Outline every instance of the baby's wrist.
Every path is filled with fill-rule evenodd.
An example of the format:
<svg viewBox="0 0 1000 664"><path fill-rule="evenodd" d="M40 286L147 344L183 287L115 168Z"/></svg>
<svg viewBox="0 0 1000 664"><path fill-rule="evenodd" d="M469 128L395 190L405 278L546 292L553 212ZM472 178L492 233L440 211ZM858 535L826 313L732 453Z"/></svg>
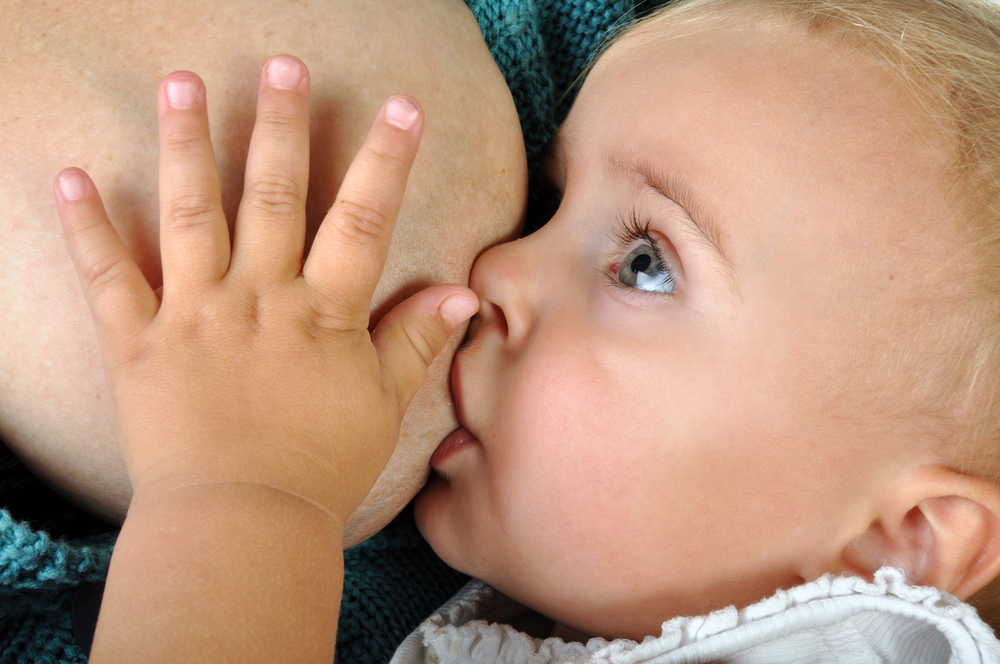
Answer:
<svg viewBox="0 0 1000 664"><path fill-rule="evenodd" d="M221 483L180 486L168 491L139 487L114 551L92 652L92 662L121 651L135 653L136 661L229 661L332 661L342 577L342 526L326 511L283 490L247 483ZM164 652L162 634L171 634L170 652Z"/></svg>
<svg viewBox="0 0 1000 664"><path fill-rule="evenodd" d="M340 505L333 495L317 496L290 482L269 481L265 477L224 478L203 473L197 476L181 477L160 477L143 482L135 487L127 518L133 520L153 516L173 520L182 519L188 510L203 510L210 504L223 522L248 510L257 515L273 512L293 511L304 514L315 513L310 517L324 522L324 527L332 529L341 538L348 518L354 506Z"/></svg>

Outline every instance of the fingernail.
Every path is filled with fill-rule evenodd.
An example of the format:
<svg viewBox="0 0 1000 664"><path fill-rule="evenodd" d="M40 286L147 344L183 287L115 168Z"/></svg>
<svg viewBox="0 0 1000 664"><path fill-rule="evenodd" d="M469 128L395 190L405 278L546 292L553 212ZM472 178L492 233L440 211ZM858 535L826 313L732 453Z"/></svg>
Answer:
<svg viewBox="0 0 1000 664"><path fill-rule="evenodd" d="M166 91L169 102L172 107L180 109L190 108L196 104L199 86L194 81L188 80L170 81L166 87Z"/></svg>
<svg viewBox="0 0 1000 664"><path fill-rule="evenodd" d="M407 130L413 127L416 123L419 115L419 111L413 103L403 98L393 98L387 105L385 113L385 117L388 122L401 129Z"/></svg>
<svg viewBox="0 0 1000 664"><path fill-rule="evenodd" d="M289 58L281 57L275 57L267 64L267 78L270 85L275 88L289 90L297 88L303 79L303 74L302 67L295 61Z"/></svg>
<svg viewBox="0 0 1000 664"><path fill-rule="evenodd" d="M453 295L444 300L439 309L440 313L456 327L467 320L479 310L479 304L477 300L466 295Z"/></svg>
<svg viewBox="0 0 1000 664"><path fill-rule="evenodd" d="M76 172L69 172L58 177L58 187L64 199L71 201L80 199L85 195L86 189L86 181L80 173Z"/></svg>

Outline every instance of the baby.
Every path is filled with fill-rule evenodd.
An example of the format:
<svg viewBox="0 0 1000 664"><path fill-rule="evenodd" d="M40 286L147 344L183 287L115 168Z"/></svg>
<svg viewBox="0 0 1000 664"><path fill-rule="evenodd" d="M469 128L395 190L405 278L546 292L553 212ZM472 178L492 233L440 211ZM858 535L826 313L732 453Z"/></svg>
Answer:
<svg viewBox="0 0 1000 664"><path fill-rule="evenodd" d="M417 525L443 560L584 634L636 639L657 634L663 619L748 603L830 572L871 577L883 564L902 569L908 580L968 599L1000 573L1000 488L996 485L999 215L996 169L1000 163L1000 11L985 2L846 2L693 0L675 5L629 30L597 60L553 145L547 170L563 201L553 219L535 235L488 250L474 264L470 284L482 303L452 370L452 387L463 428L447 440L431 462L439 473L416 500ZM991 590L977 602L985 613L998 603Z"/></svg>
<svg viewBox="0 0 1000 664"><path fill-rule="evenodd" d="M997 299L997 168L1000 155L1000 12L986 2L824 2L695 0L668 8L625 33L596 62L553 146L546 170L563 200L551 222L529 237L496 247L478 257L469 282L482 304L452 368L452 387L463 428L450 437L431 462L440 474L417 499L416 514L421 531L444 561L582 633L643 639L670 616L699 614L734 603L740 606L829 572L870 576L883 564L901 568L910 581L968 598L1000 573L1000 487L993 481L996 451Z"/></svg>
<svg viewBox="0 0 1000 664"><path fill-rule="evenodd" d="M546 170L563 199L553 219L535 235L488 250L475 261L470 282L480 307L451 371L461 427L445 439L430 460L438 475L417 499L417 524L443 560L581 634L642 640L669 618L742 605L833 572L871 578L884 565L900 568L910 583L935 587L990 611L997 603L989 587L1000 571L1000 486L995 482L1000 312L996 291L1000 146L1000 12L985 1L692 0L674 5L626 31L595 63L551 151ZM76 171L65 172L59 210L101 334L135 497L113 560L94 653L163 653L165 625L171 625L170 654L329 660L343 524L388 456L405 402L450 331L471 312L470 294L459 286L436 286L388 313L366 344L367 303L419 132L422 114L399 100L381 112L301 272L292 269L295 247L260 211L238 223L230 278L220 222L170 231L192 256L166 245L163 308L135 269L98 270L98 265L125 265L88 180ZM257 127L247 170L287 167L302 150L283 145ZM199 131L200 102L171 107L162 92L161 125ZM260 108L301 108L302 87L261 87ZM169 171L191 193L205 166L189 155L177 155ZM198 555L218 527L238 517L241 529L210 556ZM300 402L287 393L293 368L312 368L295 376L327 397ZM320 327L268 340L284 318ZM213 380L236 386L246 401L218 401ZM246 574L292 559L279 576ZM193 578L207 589L196 601L187 596ZM333 430L337 444L318 449Z"/></svg>

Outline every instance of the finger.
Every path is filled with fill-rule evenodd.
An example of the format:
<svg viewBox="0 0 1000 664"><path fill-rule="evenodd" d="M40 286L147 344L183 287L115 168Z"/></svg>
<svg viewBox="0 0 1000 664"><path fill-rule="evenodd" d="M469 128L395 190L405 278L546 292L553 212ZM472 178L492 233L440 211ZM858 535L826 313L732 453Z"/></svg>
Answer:
<svg viewBox="0 0 1000 664"><path fill-rule="evenodd" d="M244 190L237 219L234 243L233 269L240 274L252 273L256 278L295 277L300 273L305 231L305 207L309 168L309 76L305 65L295 57L277 56L268 62L262 73L258 96L257 115L248 155Z"/></svg>
<svg viewBox="0 0 1000 664"><path fill-rule="evenodd" d="M165 298L169 298L172 291L187 292L219 281L229 267L230 247L228 226L222 209L218 172L209 134L205 90L201 80L192 72L174 72L163 79L159 91L160 155L159 166L160 236Z"/></svg>
<svg viewBox="0 0 1000 664"><path fill-rule="evenodd" d="M427 369L440 352L455 329L473 315L479 309L479 301L473 292L467 288L455 285L443 285L425 289L394 307L380 322L372 334L372 342L378 353L382 371L383 387L391 394L395 393L400 405L400 413L404 412L426 375Z"/></svg>
<svg viewBox="0 0 1000 664"><path fill-rule="evenodd" d="M413 99L395 96L383 106L360 150L348 170L333 206L320 227L303 270L307 283L326 298L327 314L352 322L355 327L367 327L371 298L384 266L393 227L400 208L408 174L417 150L422 129L422 111Z"/></svg>
<svg viewBox="0 0 1000 664"><path fill-rule="evenodd" d="M79 277L102 343L115 339L139 325L145 325L154 317L158 308L158 300L109 220L98 192L89 177L81 169L69 168L60 172L55 181L55 192L57 207L64 231L69 252Z"/></svg>

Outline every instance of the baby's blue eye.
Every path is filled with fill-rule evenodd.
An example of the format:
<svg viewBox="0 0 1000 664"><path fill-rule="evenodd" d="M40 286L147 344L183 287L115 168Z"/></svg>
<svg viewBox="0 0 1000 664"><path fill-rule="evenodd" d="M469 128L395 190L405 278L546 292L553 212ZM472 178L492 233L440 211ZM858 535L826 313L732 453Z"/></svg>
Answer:
<svg viewBox="0 0 1000 664"><path fill-rule="evenodd" d="M671 271L664 263L655 248L647 244L643 244L636 247L627 254L620 266L617 273L617 278L622 284L640 290L670 294L674 292L675 285Z"/></svg>

